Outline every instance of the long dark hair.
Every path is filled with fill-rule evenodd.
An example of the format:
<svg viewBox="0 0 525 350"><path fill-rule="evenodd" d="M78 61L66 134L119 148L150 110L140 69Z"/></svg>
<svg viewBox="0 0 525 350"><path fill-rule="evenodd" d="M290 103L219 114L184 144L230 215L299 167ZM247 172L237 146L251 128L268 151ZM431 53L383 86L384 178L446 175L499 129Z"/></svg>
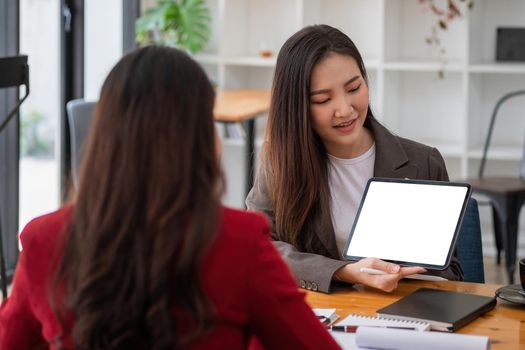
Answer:
<svg viewBox="0 0 525 350"><path fill-rule="evenodd" d="M327 153L320 138L314 131L311 124L310 93L311 74L316 64L329 53L337 53L354 57L364 81L369 84L363 60L357 48L350 38L340 31L327 25L312 25L304 28L293 35L285 42L278 55L272 89L272 98L267 127L267 141L265 152L269 187L269 191L275 214L275 221L277 238L292 244L300 250L319 253L322 248L314 245L313 221L320 211L329 211L330 206L327 167ZM326 222L320 223L324 227L331 226L330 215L322 215ZM367 120L374 117L368 108Z"/></svg>
<svg viewBox="0 0 525 350"><path fill-rule="evenodd" d="M63 285L62 293L55 286L54 299L55 310L77 349L126 349L138 347L153 349L173 349L185 342L177 338L183 327L174 321L173 310L178 309L186 313L195 330L190 339L199 337L210 328L213 320L213 310L200 285L200 266L203 254L214 238L219 217L223 180L215 150L213 115L214 91L205 73L187 54L173 48L150 46L135 51L121 59L112 70L103 85L79 178L79 185L71 215L71 222L65 238L64 254L59 262L54 286ZM65 321L70 316L74 321L73 329L68 329ZM56 297L65 294L65 302Z"/></svg>

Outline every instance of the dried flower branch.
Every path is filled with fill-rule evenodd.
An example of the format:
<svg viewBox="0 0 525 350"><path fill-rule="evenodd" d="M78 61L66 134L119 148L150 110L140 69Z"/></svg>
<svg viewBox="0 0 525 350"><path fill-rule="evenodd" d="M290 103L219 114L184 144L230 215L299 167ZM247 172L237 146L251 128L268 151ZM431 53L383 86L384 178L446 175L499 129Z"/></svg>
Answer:
<svg viewBox="0 0 525 350"><path fill-rule="evenodd" d="M442 68L438 72L438 76L443 79L444 75L444 69L447 62L446 55L446 49L442 44L440 38L440 31L446 31L453 20L463 18L466 11L472 9L474 5L474 0L453 0L439 1L441 6L438 5L436 0L417 0L421 5L426 6L429 10L436 18L435 22L433 22L431 29L431 34L425 40L425 42L436 49L439 59L442 64Z"/></svg>

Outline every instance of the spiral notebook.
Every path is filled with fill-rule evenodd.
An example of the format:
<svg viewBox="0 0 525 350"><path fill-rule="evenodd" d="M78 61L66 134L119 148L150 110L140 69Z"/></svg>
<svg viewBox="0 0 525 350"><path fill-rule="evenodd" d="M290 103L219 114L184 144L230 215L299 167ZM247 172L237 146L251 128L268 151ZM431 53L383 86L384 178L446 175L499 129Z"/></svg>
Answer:
<svg viewBox="0 0 525 350"><path fill-rule="evenodd" d="M412 328L418 331L426 331L430 330L430 323L422 321L403 320L380 317L369 316L350 314L335 325L340 326L370 326L374 327L397 328Z"/></svg>

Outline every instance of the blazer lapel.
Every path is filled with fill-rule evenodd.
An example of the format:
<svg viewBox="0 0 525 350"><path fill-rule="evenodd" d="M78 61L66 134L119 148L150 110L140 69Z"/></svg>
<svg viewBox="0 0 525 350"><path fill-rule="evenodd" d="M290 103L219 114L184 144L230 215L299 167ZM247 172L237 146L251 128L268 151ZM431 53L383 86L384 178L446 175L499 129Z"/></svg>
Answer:
<svg viewBox="0 0 525 350"><path fill-rule="evenodd" d="M322 213L316 216L314 220L314 224L315 232L320 241L326 249L329 255L334 259L343 259L337 247L335 236L335 231L331 219L330 208L327 208L328 212Z"/></svg>
<svg viewBox="0 0 525 350"><path fill-rule="evenodd" d="M369 126L375 138L376 150L376 155L374 167L374 176L378 177L395 178L401 178L416 179L418 174L418 168L414 165L408 164L409 160L407 155L396 136L395 136L383 126L374 119L369 117Z"/></svg>

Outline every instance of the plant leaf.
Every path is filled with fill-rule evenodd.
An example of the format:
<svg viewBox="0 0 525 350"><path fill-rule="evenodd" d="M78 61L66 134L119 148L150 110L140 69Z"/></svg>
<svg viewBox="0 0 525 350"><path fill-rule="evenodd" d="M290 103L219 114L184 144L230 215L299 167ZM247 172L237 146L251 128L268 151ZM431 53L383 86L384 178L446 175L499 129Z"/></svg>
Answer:
<svg viewBox="0 0 525 350"><path fill-rule="evenodd" d="M158 43L172 45L180 47L195 53L203 49L210 37L211 32L210 30L211 18L209 10L204 0L158 0L155 8L147 10L143 16L137 20L135 25L137 42L143 44L152 43Z"/></svg>
<svg viewBox="0 0 525 350"><path fill-rule="evenodd" d="M179 44L194 53L202 50L209 39L210 35L210 25L211 19L208 8L203 0L182 0L180 10L180 30L181 34L179 38Z"/></svg>

